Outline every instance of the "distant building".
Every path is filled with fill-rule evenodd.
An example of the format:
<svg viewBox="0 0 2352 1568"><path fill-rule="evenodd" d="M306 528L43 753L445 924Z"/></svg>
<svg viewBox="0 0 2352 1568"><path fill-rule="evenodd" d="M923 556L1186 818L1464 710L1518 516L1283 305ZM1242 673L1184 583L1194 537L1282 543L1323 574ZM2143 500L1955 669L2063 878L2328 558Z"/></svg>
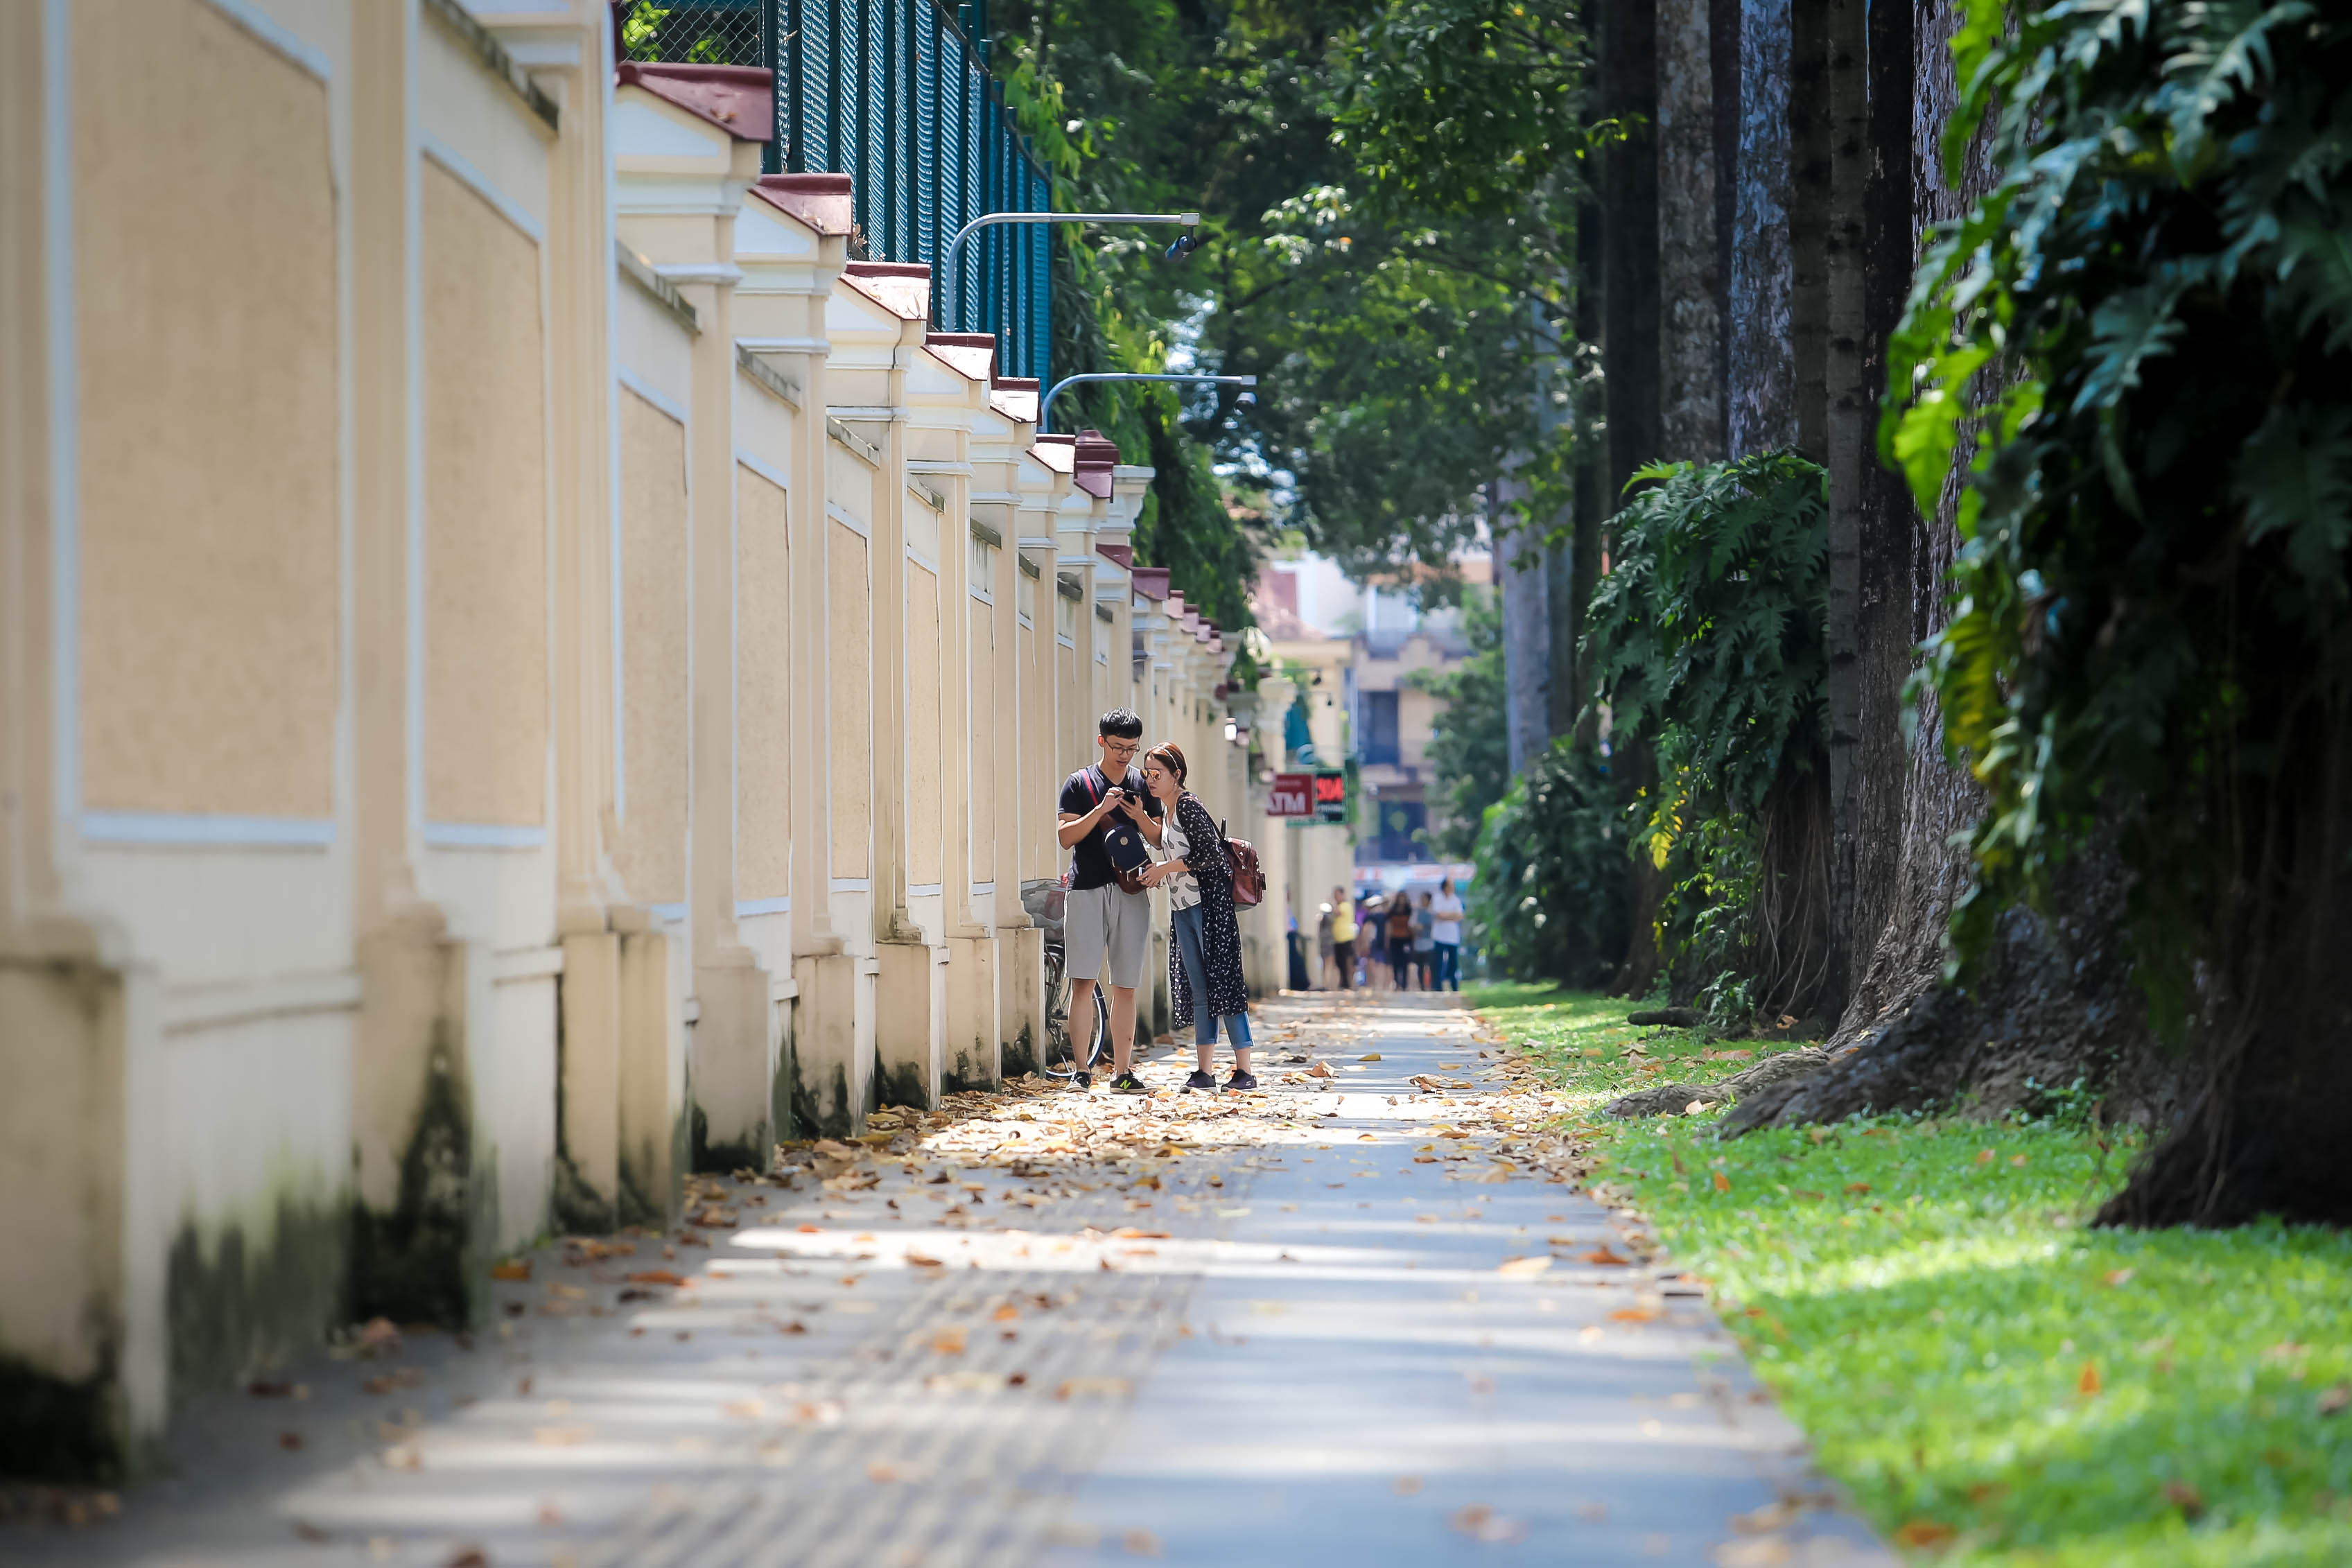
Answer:
<svg viewBox="0 0 2352 1568"><path fill-rule="evenodd" d="M1307 742L1316 766L1357 765L1354 861L1360 868L1434 862L1427 837L1444 825L1428 756L1435 720L1445 703L1412 679L1417 672L1444 673L1459 667L1471 654L1459 609L1422 612L1399 576L1354 584L1324 557L1304 555L1267 562L1256 584L1253 607L1276 669L1293 669L1302 676L1291 689L1306 702L1282 743L1287 754ZM1466 582L1482 588L1491 583L1491 559L1482 552L1457 561L1455 569ZM1260 719L1267 728L1266 756L1275 756L1275 728L1285 720L1269 710Z"/></svg>

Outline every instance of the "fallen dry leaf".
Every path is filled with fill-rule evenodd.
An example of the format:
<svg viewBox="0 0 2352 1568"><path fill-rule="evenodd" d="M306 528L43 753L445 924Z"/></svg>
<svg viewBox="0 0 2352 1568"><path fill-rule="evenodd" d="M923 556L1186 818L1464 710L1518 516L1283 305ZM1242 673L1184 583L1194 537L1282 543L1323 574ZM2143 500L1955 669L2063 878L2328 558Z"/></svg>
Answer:
<svg viewBox="0 0 2352 1568"><path fill-rule="evenodd" d="M491 1272L493 1279L503 1281L529 1281L531 1277L531 1264L530 1260L524 1259L499 1263L493 1266Z"/></svg>
<svg viewBox="0 0 2352 1568"><path fill-rule="evenodd" d="M1520 1521L1496 1513L1486 1504L1473 1504L1458 1510L1449 1517L1448 1523L1456 1531L1486 1542L1501 1543L1517 1541L1524 1536L1525 1527Z"/></svg>
<svg viewBox="0 0 2352 1568"><path fill-rule="evenodd" d="M1847 1194L1859 1195L1869 1194L1873 1189L1871 1184L1856 1182L1848 1184L1844 1189Z"/></svg>
<svg viewBox="0 0 2352 1568"><path fill-rule="evenodd" d="M2194 1521L2205 1511L2205 1503L2199 1489L2192 1484L2178 1479L2165 1481L2161 1489L2164 1499L2179 1509L2188 1519Z"/></svg>
<svg viewBox="0 0 2352 1568"><path fill-rule="evenodd" d="M1949 1541L1958 1533L1955 1527L1942 1521L1925 1518L1914 1518L1893 1531L1895 1542L1914 1549L1932 1547Z"/></svg>
<svg viewBox="0 0 2352 1568"><path fill-rule="evenodd" d="M2077 1393L2085 1397L2095 1396L2102 1392L2102 1381L2100 1373L2095 1362L2086 1361L2082 1365L2077 1381Z"/></svg>
<svg viewBox="0 0 2352 1568"><path fill-rule="evenodd" d="M938 1330L929 1340L930 1347L934 1352L945 1355L957 1355L964 1353L966 1347L966 1331L960 1326L952 1326Z"/></svg>
<svg viewBox="0 0 2352 1568"><path fill-rule="evenodd" d="M1090 1376L1065 1379L1056 1389L1055 1396L1057 1401L1089 1396L1107 1397L1123 1397L1131 1390L1129 1380L1123 1378Z"/></svg>
<svg viewBox="0 0 2352 1568"><path fill-rule="evenodd" d="M1425 1484L1422 1478L1415 1476L1402 1476L1395 1479L1391 1483L1391 1490L1398 1496L1412 1496L1420 1493L1423 1489Z"/></svg>
<svg viewBox="0 0 2352 1568"><path fill-rule="evenodd" d="M1717 1171L1712 1173L1712 1184L1717 1193L1728 1193L1731 1189L1731 1184L1727 1174L1721 1171Z"/></svg>
<svg viewBox="0 0 2352 1568"><path fill-rule="evenodd" d="M685 1279L673 1271L663 1269L653 1269L630 1273L625 1277L631 1283L680 1287L686 1283Z"/></svg>
<svg viewBox="0 0 2352 1568"><path fill-rule="evenodd" d="M1383 1059L1382 1054L1375 1052L1364 1055L1359 1058L1359 1061L1369 1062L1380 1061Z"/></svg>
<svg viewBox="0 0 2352 1568"><path fill-rule="evenodd" d="M1506 1277L1525 1278L1541 1274L1550 1268L1553 1259L1545 1256L1536 1256L1509 1260L1499 1266L1497 1272Z"/></svg>
<svg viewBox="0 0 2352 1568"><path fill-rule="evenodd" d="M1151 1531L1141 1529L1133 1529L1125 1532L1121 1538L1123 1547L1129 1554L1140 1557L1158 1558L1162 1554L1160 1542Z"/></svg>
<svg viewBox="0 0 2352 1568"><path fill-rule="evenodd" d="M1604 1244L1580 1256L1580 1261L1596 1266L1628 1266L1632 1260L1617 1254Z"/></svg>
<svg viewBox="0 0 2352 1568"><path fill-rule="evenodd" d="M1609 1315L1612 1321L1633 1322L1645 1322L1654 1321L1662 1315L1658 1308L1645 1304L1614 1310Z"/></svg>

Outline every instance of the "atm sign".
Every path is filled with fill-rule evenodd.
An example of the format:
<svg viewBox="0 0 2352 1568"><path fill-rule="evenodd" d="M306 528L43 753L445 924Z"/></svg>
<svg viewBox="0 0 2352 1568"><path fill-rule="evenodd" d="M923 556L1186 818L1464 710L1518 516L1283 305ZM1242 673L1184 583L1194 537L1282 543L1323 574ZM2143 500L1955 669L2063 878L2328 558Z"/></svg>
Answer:
<svg viewBox="0 0 2352 1568"><path fill-rule="evenodd" d="M1315 815L1314 799L1315 776L1307 773L1281 773L1275 775L1270 792L1266 816L1273 818L1309 817Z"/></svg>

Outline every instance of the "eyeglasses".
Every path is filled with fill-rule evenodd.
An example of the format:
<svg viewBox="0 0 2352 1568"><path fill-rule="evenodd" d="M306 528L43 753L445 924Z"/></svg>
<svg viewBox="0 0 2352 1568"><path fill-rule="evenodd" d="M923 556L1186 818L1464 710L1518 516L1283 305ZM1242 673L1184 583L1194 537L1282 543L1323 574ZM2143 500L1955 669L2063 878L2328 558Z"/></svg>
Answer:
<svg viewBox="0 0 2352 1568"><path fill-rule="evenodd" d="M1130 741L1125 742L1105 739L1102 742L1103 749L1108 754L1132 757L1139 748L1139 742Z"/></svg>

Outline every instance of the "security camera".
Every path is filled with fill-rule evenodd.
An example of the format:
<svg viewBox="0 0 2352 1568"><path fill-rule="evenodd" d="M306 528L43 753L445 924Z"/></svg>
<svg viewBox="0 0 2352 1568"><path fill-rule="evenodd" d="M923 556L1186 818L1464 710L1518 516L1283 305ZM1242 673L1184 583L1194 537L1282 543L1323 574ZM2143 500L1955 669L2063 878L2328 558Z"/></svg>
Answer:
<svg viewBox="0 0 2352 1568"><path fill-rule="evenodd" d="M1172 262L1181 261L1191 253L1200 248L1202 241L1192 233L1188 231L1173 240L1164 252L1164 259Z"/></svg>

